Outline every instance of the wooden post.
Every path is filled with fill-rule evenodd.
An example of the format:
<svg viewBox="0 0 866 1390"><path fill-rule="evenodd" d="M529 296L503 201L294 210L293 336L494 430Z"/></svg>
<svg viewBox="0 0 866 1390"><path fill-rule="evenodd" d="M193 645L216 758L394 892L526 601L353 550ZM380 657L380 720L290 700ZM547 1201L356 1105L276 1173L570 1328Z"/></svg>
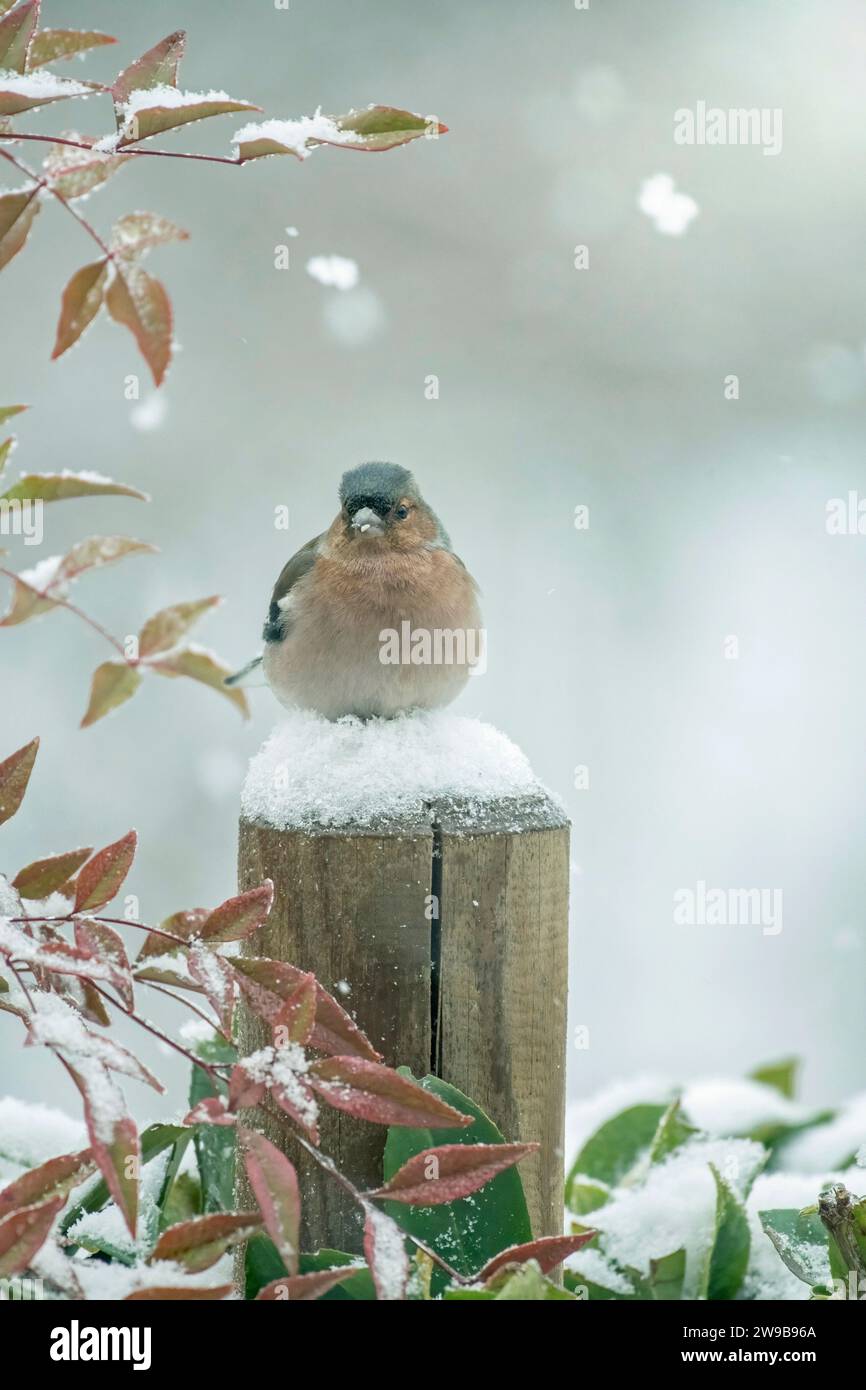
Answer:
<svg viewBox="0 0 866 1390"><path fill-rule="evenodd" d="M268 922L246 943L247 954L275 957L312 972L353 1013L388 1065L407 1065L418 1078L433 1071L481 1104L509 1141L539 1140L541 1151L520 1165L535 1236L558 1234L562 1230L569 836L567 819L550 799L541 793L488 803L430 803L425 814L368 827L280 830L244 819L240 823L239 884L242 891L270 877L275 883L275 904ZM355 1252L361 1248L361 1225L352 1200L305 1155L277 1116L267 1113L264 1130L296 1163L302 1188L306 1248L330 1247ZM380 1183L385 1130L321 1107L321 1148L362 1188ZM240 1011L239 1044L246 1053L271 1042L266 1025L243 1006ZM239 1202L251 1204L241 1175Z"/></svg>

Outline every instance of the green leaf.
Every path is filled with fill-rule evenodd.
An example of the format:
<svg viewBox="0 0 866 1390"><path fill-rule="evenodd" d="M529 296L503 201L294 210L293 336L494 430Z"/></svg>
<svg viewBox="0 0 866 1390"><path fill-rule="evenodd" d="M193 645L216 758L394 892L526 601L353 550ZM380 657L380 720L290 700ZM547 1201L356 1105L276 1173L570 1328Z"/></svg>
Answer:
<svg viewBox="0 0 866 1390"><path fill-rule="evenodd" d="M335 123L340 131L351 135L352 139L339 141L339 147L373 151L385 151L419 138L425 137L433 139L447 132L447 127L433 119L394 107L375 105L361 111L353 111L346 115L336 118Z"/></svg>
<svg viewBox="0 0 866 1390"><path fill-rule="evenodd" d="M30 47L28 58L28 71L52 62L69 58L94 48L112 44L118 42L115 38L100 31L86 31L62 29L43 29L35 34Z"/></svg>
<svg viewBox="0 0 866 1390"><path fill-rule="evenodd" d="M796 1094L800 1059L796 1057L790 1057L777 1062L763 1065L750 1073L750 1079L771 1087L787 1099L794 1099Z"/></svg>
<svg viewBox="0 0 866 1390"><path fill-rule="evenodd" d="M787 1268L798 1278L811 1286L827 1283L831 1278L828 1248L828 1234L817 1211L815 1207L806 1213L793 1209L772 1209L759 1212L761 1224Z"/></svg>
<svg viewBox="0 0 866 1390"><path fill-rule="evenodd" d="M231 669L217 658L214 654L196 646L191 646L167 654L152 662L150 667L159 674L168 677L186 677L207 685L222 695L238 708L244 718L249 718L249 706L243 690L226 686L225 679Z"/></svg>
<svg viewBox="0 0 866 1390"><path fill-rule="evenodd" d="M495 1293L495 1301L577 1301L572 1293L566 1289L559 1287L543 1276L536 1261L529 1261L516 1271L507 1275Z"/></svg>
<svg viewBox="0 0 866 1390"><path fill-rule="evenodd" d="M111 90L116 106L124 104L134 91L147 90L163 85L176 86L179 64L184 52L186 34L182 31L176 31L158 43L117 76Z"/></svg>
<svg viewBox="0 0 866 1390"><path fill-rule="evenodd" d="M686 1249L680 1249L670 1254L650 1261L650 1272L648 1281L652 1298L659 1301L681 1301L686 1265Z"/></svg>
<svg viewBox="0 0 866 1390"><path fill-rule="evenodd" d="M134 109L125 114L128 108L120 108L125 118L119 126L120 134L118 149L194 122L220 115L248 111L261 111L260 107L248 102L231 99L216 99L203 96L199 99L194 99L194 94L184 94L185 98L183 105L171 103L161 105L158 99L151 105L136 104Z"/></svg>
<svg viewBox="0 0 866 1390"><path fill-rule="evenodd" d="M570 1178L566 1186L566 1206L575 1216L586 1215L605 1205L611 1196L611 1189L604 1184L592 1182L580 1181L576 1176Z"/></svg>
<svg viewBox="0 0 866 1390"><path fill-rule="evenodd" d="M4 268L24 246L34 219L40 208L38 188L34 187L26 190L0 194L0 269Z"/></svg>
<svg viewBox="0 0 866 1390"><path fill-rule="evenodd" d="M222 602L220 596L211 596L202 600L183 602L161 610L146 622L139 633L139 655L143 658L171 650L177 646L204 613Z"/></svg>
<svg viewBox="0 0 866 1390"><path fill-rule="evenodd" d="M79 473L65 472L61 474L29 474L22 477L17 483L2 494L2 500L40 500L47 503L58 500L64 500L86 496L109 495L127 496L145 501L150 500L148 495L129 485L117 483L112 480L93 473Z"/></svg>
<svg viewBox="0 0 866 1390"><path fill-rule="evenodd" d="M73 275L63 291L60 314L52 356L54 361L78 341L98 313L104 301L104 290L108 275L108 262L106 258L84 266Z"/></svg>
<svg viewBox="0 0 866 1390"><path fill-rule="evenodd" d="M659 1104L640 1104L629 1108L607 1121L587 1140L573 1163L566 1182L566 1194L570 1192L572 1184L579 1178L590 1178L614 1187L632 1170L638 1160L649 1151L659 1125L669 1107Z"/></svg>
<svg viewBox="0 0 866 1390"><path fill-rule="evenodd" d="M123 165L129 162L134 156L103 153L89 149L82 149L58 144L53 146L43 161L43 168L52 188L67 200L87 196L100 186ZM69 132L69 139L82 140L83 138L75 132Z"/></svg>
<svg viewBox="0 0 866 1390"><path fill-rule="evenodd" d="M502 1173L476 1193L443 1206L420 1208L389 1202L381 1204L403 1230L425 1242L462 1274L472 1275L504 1248L528 1242L532 1237L520 1173L514 1167ZM506 1142L501 1133L481 1108L455 1088L430 1075L419 1084L443 1101L473 1118L473 1123L462 1130L389 1128L384 1157L384 1180L389 1180L411 1157L429 1147L457 1142L469 1144ZM433 1275L433 1293L441 1292L447 1280L438 1268ZM412 1078L408 1068L399 1068L400 1074Z"/></svg>
<svg viewBox="0 0 866 1390"><path fill-rule="evenodd" d="M151 276L138 265L127 264L122 271L118 271L106 295L106 303L113 320L131 331L157 385L162 383L171 360L173 319L170 300L162 283Z"/></svg>
<svg viewBox="0 0 866 1390"><path fill-rule="evenodd" d="M0 425L4 424L11 418L20 413L25 411L29 408L24 405L13 405L11 406L0 407ZM6 441L7 446L11 441Z"/></svg>
<svg viewBox="0 0 866 1390"><path fill-rule="evenodd" d="M137 670L125 662L118 660L110 660L101 664L94 672L88 705L81 722L80 728L87 728L132 698L140 686L142 679Z"/></svg>
<svg viewBox="0 0 866 1390"><path fill-rule="evenodd" d="M717 1191L714 1233L706 1258L701 1280L701 1296L711 1300L734 1300L740 1288L748 1265L750 1243L749 1223L745 1208L739 1198L714 1165L710 1164Z"/></svg>
<svg viewBox="0 0 866 1390"><path fill-rule="evenodd" d="M24 2L11 10L0 22L0 70L22 74L26 71L28 50L38 22L39 14L39 0L24 0Z"/></svg>
<svg viewBox="0 0 866 1390"><path fill-rule="evenodd" d="M675 1150L699 1132L697 1128L691 1125L683 1119L680 1108L681 1103L677 1098L667 1109L661 1119L651 1144L649 1158L651 1164L662 1162Z"/></svg>
<svg viewBox="0 0 866 1390"><path fill-rule="evenodd" d="M326 1248L300 1256L300 1274L307 1274L349 1265L358 1265L357 1273L324 1295L320 1301L376 1301L376 1296L373 1281L366 1264L356 1256ZM245 1265L245 1300L254 1300L262 1288L285 1275L285 1269L273 1242L263 1233L252 1237L247 1245Z"/></svg>
<svg viewBox="0 0 866 1390"><path fill-rule="evenodd" d="M194 1140L202 1191L202 1210L204 1214L232 1210L234 1198L235 1151L235 1132L230 1126L196 1125ZM191 1109L205 1098L227 1094L227 1086L220 1080L212 1082L210 1074L199 1067L193 1067L190 1080L189 1105ZM232 1064L236 1057L235 1048L216 1036L213 1040L197 1043L196 1052L206 1062ZM285 1272L281 1263L279 1273Z"/></svg>

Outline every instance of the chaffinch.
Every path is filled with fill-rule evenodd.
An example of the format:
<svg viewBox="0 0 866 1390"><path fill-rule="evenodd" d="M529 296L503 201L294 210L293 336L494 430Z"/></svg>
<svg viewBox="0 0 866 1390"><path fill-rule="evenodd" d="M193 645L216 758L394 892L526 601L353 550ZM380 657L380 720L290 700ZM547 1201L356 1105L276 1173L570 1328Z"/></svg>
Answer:
<svg viewBox="0 0 866 1390"><path fill-rule="evenodd" d="M390 463L368 462L345 473L339 490L340 510L328 530L308 543L287 562L275 585L263 633L265 652L226 682L239 685L260 666L275 696L287 707L306 707L332 719L347 715L389 717L414 708L427 709L446 705L458 695L471 672L484 670L486 651L474 580L452 550L449 537L408 470Z"/></svg>

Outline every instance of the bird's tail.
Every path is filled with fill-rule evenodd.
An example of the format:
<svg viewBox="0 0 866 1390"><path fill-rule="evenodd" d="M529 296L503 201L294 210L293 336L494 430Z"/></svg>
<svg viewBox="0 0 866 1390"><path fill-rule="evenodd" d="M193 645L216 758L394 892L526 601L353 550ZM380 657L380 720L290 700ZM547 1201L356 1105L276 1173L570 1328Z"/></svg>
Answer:
<svg viewBox="0 0 866 1390"><path fill-rule="evenodd" d="M262 655L255 658L237 672L229 676L224 679L224 684L229 687L238 687L247 686L253 684L250 678L254 672L258 670L262 664Z"/></svg>

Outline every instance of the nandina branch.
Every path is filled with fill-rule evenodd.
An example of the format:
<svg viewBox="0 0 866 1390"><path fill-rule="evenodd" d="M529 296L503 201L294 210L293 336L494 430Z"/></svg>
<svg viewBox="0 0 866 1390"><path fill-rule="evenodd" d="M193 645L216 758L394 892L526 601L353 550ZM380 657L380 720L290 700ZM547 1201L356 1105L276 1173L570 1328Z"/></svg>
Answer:
<svg viewBox="0 0 866 1390"><path fill-rule="evenodd" d="M127 665L134 666L138 663L128 658L120 641L114 637L96 620L68 600L61 597L56 597L49 592L43 592L30 585L17 574L4 566L0 566L0 575L22 585L40 598L54 605L62 607L68 610L88 625L112 645Z"/></svg>
<svg viewBox="0 0 866 1390"><path fill-rule="evenodd" d="M0 141L27 141L52 144L85 150L111 157L127 155L208 162L239 167L250 160L239 155L233 157L154 149L148 149L127 145L111 150L101 150L96 147L98 145L56 136L7 131L0 135Z"/></svg>
<svg viewBox="0 0 866 1390"><path fill-rule="evenodd" d="M114 262L115 254L95 229L48 180L36 172L5 149L0 148L0 155L13 165L18 171L35 182L39 188L50 193L81 226L96 243L108 259Z"/></svg>

